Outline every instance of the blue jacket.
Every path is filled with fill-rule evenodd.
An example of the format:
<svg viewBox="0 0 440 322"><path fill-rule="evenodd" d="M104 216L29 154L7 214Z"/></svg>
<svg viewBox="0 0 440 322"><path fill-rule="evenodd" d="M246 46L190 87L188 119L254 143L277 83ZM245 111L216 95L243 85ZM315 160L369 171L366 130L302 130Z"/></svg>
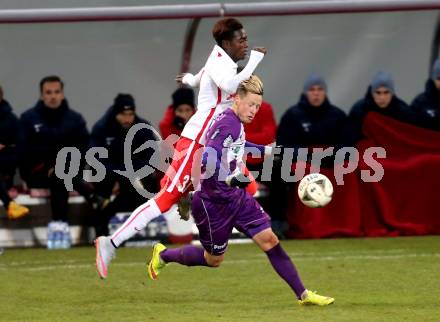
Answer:
<svg viewBox="0 0 440 322"><path fill-rule="evenodd" d="M12 108L7 100L2 100L0 103L0 144L7 146L0 150L0 169L7 172L13 172L17 168L18 164L17 146L21 132L20 131L19 121L16 115L12 112Z"/></svg>
<svg viewBox="0 0 440 322"><path fill-rule="evenodd" d="M44 166L47 169L55 165L56 157L59 150L64 147L77 147L81 151L83 156L88 146L89 140L89 135L84 118L77 112L69 108L68 103L65 99L59 108L55 109L50 109L40 100L36 105L25 112L21 116L20 121L23 133L23 138L20 145L20 157L22 166L28 169Z"/></svg>
<svg viewBox="0 0 440 322"><path fill-rule="evenodd" d="M108 152L108 158L100 159L100 160L105 166L107 170L125 170L124 155L124 142L129 129L124 129L116 120L116 115L113 110L114 106L111 106L102 118L96 122L92 129L91 136L91 141L90 145L93 147L105 147ZM152 131L147 129L142 129L135 134L130 150L132 153L131 158L133 166L136 171L148 163L153 153L152 149L147 149L135 154L132 152L149 140L157 141L158 139ZM151 126L149 122L141 118L136 115L134 123L135 124L143 123Z"/></svg>
<svg viewBox="0 0 440 322"><path fill-rule="evenodd" d="M395 95L394 94L388 107L384 108L380 108L375 102L371 93L371 87L368 88L364 98L356 102L352 107L348 116L348 124L347 135L351 140L351 144L354 145L363 137L362 131L363 121L368 112L376 112L406 123L413 123L413 114L406 103Z"/></svg>
<svg viewBox="0 0 440 322"><path fill-rule="evenodd" d="M415 120L414 124L421 127L438 131L440 131L440 91L435 86L434 82L430 78L426 83L425 90L424 92L416 96L411 105L411 109L415 116Z"/></svg>

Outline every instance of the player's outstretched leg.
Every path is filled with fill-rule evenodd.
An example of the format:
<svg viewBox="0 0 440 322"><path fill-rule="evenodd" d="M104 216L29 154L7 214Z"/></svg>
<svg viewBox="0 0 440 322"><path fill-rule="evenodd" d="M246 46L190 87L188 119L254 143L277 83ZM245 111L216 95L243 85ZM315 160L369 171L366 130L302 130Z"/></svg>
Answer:
<svg viewBox="0 0 440 322"><path fill-rule="evenodd" d="M169 207L161 211L158 206L155 199L150 199L150 200L136 208L132 213L128 219L123 223L121 227L116 230L111 237L111 239L115 246L118 247L123 243L145 228L149 222L158 217L163 213L163 211L167 210L171 207L172 203L169 203Z"/></svg>
<svg viewBox="0 0 440 322"><path fill-rule="evenodd" d="M103 279L107 278L108 274L108 269L112 259L114 256L117 248L125 241L132 237L139 231L145 228L150 221L159 216L161 212L153 198L147 202L137 208L117 231L111 236L101 236L95 240L96 254L96 268L99 276Z"/></svg>
<svg viewBox="0 0 440 322"><path fill-rule="evenodd" d="M172 249L168 249L163 245L159 243L153 247L153 253L150 261L148 265L148 273L151 279L156 280L159 274L161 269L165 267L167 264L172 262L177 263L188 266L209 266L205 258L204 253L205 252L203 248L191 245L186 246Z"/></svg>
<svg viewBox="0 0 440 322"><path fill-rule="evenodd" d="M305 289L294 264L279 243L272 248L266 251L268 258L276 272L286 281L295 293L298 299L298 303L302 305L316 305L323 306L331 304L334 302L334 299L330 297L322 296L314 292Z"/></svg>
<svg viewBox="0 0 440 322"><path fill-rule="evenodd" d="M102 236L95 239L96 257L96 268L99 276L103 279L107 278L108 274L108 268L110 263L112 259L115 255L116 249L112 243L110 237Z"/></svg>
<svg viewBox="0 0 440 322"><path fill-rule="evenodd" d="M253 239L256 243L266 254L271 264L280 277L289 285L296 295L296 296L300 305L316 305L323 306L331 304L334 302L334 298L319 295L315 292L305 289L297 270L290 258L281 246L277 237L270 228L266 228L257 233L253 237Z"/></svg>

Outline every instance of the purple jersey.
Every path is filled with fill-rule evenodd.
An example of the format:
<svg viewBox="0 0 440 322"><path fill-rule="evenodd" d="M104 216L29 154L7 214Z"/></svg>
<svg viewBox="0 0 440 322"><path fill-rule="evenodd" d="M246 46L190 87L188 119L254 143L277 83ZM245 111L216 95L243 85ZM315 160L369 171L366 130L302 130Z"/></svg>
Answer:
<svg viewBox="0 0 440 322"><path fill-rule="evenodd" d="M261 231L270 227L270 219L256 200L243 189L228 186L225 182L225 178L244 167L243 158L245 151L245 137L243 125L233 110L229 109L215 118L207 133L205 148L202 161L202 169L203 173L200 190L194 194L192 205L192 213L200 234L200 241L206 251L214 255L221 255L226 249L229 237L234 227L247 236L251 238ZM264 147L257 146L261 151Z"/></svg>
<svg viewBox="0 0 440 322"><path fill-rule="evenodd" d="M243 159L245 144L245 137L243 125L237 115L230 108L223 113L218 115L213 121L206 135L206 141L202 164L202 171L201 190L202 196L216 200L226 200L244 195L242 190L234 187L229 187L225 182L226 177L239 170L244 166Z"/></svg>

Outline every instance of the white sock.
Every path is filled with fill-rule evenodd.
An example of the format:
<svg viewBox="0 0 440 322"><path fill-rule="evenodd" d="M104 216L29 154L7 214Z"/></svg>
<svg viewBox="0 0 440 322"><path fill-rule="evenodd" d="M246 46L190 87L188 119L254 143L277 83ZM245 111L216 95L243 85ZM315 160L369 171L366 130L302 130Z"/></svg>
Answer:
<svg viewBox="0 0 440 322"><path fill-rule="evenodd" d="M305 290L304 291L301 295L300 298L301 296L301 300L305 300L307 298L308 294L308 290L307 289Z"/></svg>
<svg viewBox="0 0 440 322"><path fill-rule="evenodd" d="M151 199L134 210L128 219L124 223L111 237L111 239L116 247L118 247L125 241L129 239L141 230L144 229L149 222L161 215L161 212L156 203L154 199Z"/></svg>

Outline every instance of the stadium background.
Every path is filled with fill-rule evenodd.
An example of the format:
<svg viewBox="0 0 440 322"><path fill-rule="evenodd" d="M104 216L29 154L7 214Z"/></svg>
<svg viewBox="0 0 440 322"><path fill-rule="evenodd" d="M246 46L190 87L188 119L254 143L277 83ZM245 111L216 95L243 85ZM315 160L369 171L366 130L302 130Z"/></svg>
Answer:
<svg viewBox="0 0 440 322"><path fill-rule="evenodd" d="M91 246L53 252L42 249L8 249L0 258L0 321L339 321L438 321L439 278L440 261L438 237L332 239L284 241L283 245L294 260L308 286L334 296L337 303L327 309L298 307L286 286L276 279L271 267L253 245L231 245L225 265L214 271L176 266L170 267L156 284L145 279L145 256L149 256L150 248L122 248L113 266L111 279L105 282L99 281L93 266L94 250ZM32 106L38 98L38 82L42 76L52 73L60 74L66 81L66 94L72 106L85 116L90 127L104 112L118 92L129 91L137 98L140 114L156 125L161 118L175 86L174 77L179 68L184 35L188 20L159 20L151 21L58 24L13 24L0 26L0 72L7 99L11 101L17 114ZM353 102L364 95L368 83L377 69L386 68L394 75L399 96L408 101L421 91L428 74L432 43L438 19L438 11L364 14L242 18L250 35L251 45L266 45L270 52L258 71L266 82L267 100L273 103L278 121L286 108L297 100L303 80L310 71L320 71L329 81L331 101L347 110ZM2 0L0 8L38 8L84 6L121 6L155 4L176 4L180 1L77 1ZM203 19L196 37L191 66L192 72L200 68L212 46L210 31L214 19ZM205 3L214 1L201 0L191 3Z"/></svg>
<svg viewBox="0 0 440 322"><path fill-rule="evenodd" d="M65 80L67 97L72 107L83 114L90 128L112 102L118 92L131 92L136 99L140 114L156 126L170 101L170 95L175 88L174 78L180 67L185 32L189 19L174 20L127 21L75 23L5 24L0 28L0 72L6 97L12 104L17 115L34 105L38 97L38 82L45 75L58 74ZM363 96L372 77L378 69L389 70L395 78L398 95L408 102L423 89L430 65L432 45L439 14L434 10L428 11L263 17L241 17L249 34L250 46L267 46L269 53L257 71L265 81L266 99L271 102L278 121L284 111L298 99L305 77L312 71L320 73L328 80L330 101L347 111L355 101ZM180 4L180 1L85 1L3 0L1 9L148 5L161 4ZM215 19L202 19L196 35L190 69L196 73L201 67L214 44L210 32ZM213 3L217 1L191 1L191 3Z"/></svg>

